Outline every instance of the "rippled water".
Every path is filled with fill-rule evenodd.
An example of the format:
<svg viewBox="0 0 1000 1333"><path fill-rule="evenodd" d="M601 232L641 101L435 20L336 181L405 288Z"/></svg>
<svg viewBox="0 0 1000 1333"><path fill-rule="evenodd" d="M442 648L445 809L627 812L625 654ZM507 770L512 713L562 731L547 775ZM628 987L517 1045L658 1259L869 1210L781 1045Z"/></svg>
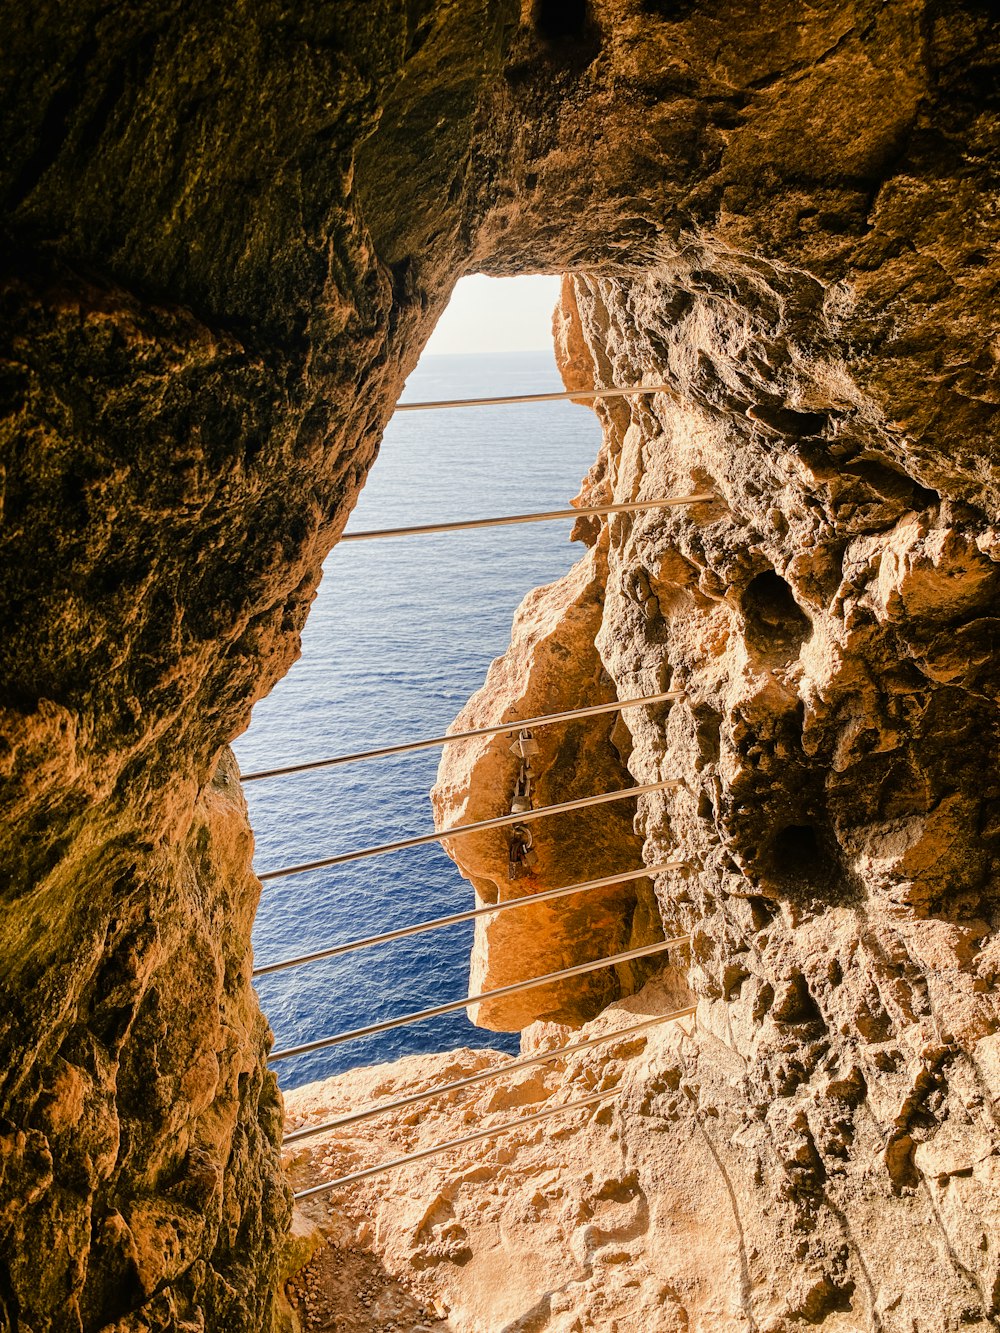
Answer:
<svg viewBox="0 0 1000 1333"><path fill-rule="evenodd" d="M332 552L305 631L301 659L254 712L251 728L234 746L244 772L442 733L508 642L512 614L528 589L562 575L582 552L569 541L569 522L347 545ZM387 429L382 450L350 523L351 528L394 526L566 506L595 456L601 435L591 411L566 402L397 415ZM432 830L429 792L440 753L435 750L247 785L259 872ZM333 943L434 917L472 905L473 892L441 849L434 845L266 883L253 936L259 965ZM280 1048L462 997L466 993L472 928L469 923L258 979L261 1000ZM468 1044L516 1050L518 1037L475 1029L461 1012L280 1062L279 1077L286 1088L355 1066ZM403 401L562 389L551 353L427 357L410 378Z"/></svg>

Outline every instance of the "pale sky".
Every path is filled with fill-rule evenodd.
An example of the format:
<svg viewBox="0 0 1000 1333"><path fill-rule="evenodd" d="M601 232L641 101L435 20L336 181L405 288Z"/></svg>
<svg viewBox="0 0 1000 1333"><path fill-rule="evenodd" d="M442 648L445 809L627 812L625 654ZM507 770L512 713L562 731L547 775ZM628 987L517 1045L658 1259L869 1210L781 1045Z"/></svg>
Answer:
<svg viewBox="0 0 1000 1333"><path fill-rule="evenodd" d="M559 293L560 280L557 275L525 276L510 278L491 278L480 274L459 279L449 304L439 321L425 349L424 355L437 354L551 350L553 345L551 326L552 313Z"/></svg>

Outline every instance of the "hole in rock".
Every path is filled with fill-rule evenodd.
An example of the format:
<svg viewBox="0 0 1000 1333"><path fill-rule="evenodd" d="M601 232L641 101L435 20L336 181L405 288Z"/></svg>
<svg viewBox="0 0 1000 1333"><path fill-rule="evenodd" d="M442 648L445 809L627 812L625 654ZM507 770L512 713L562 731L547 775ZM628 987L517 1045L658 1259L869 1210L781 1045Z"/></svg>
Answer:
<svg viewBox="0 0 1000 1333"><path fill-rule="evenodd" d="M763 929L773 921L777 910L765 898L758 896L752 896L746 899L751 911L754 929L759 931Z"/></svg>
<svg viewBox="0 0 1000 1333"><path fill-rule="evenodd" d="M773 571L767 571L753 578L742 595L741 608L744 616L747 647L756 655L767 660L788 661L796 656L811 632L811 623L796 601L788 583Z"/></svg>
<svg viewBox="0 0 1000 1333"><path fill-rule="evenodd" d="M840 867L830 845L830 837L826 836L811 823L786 825L773 838L763 858L764 877L780 888L786 896L821 893L826 897L836 888L840 874Z"/></svg>
<svg viewBox="0 0 1000 1333"><path fill-rule="evenodd" d="M784 983L771 1008L772 1017L778 1022L797 1025L821 1021L821 1013L811 993L805 977L800 973L796 973Z"/></svg>
<svg viewBox="0 0 1000 1333"><path fill-rule="evenodd" d="M881 496L895 498L906 504L908 508L919 510L940 504L940 493L922 486L897 465L887 460L863 458L843 469L847 474L855 476L866 486Z"/></svg>
<svg viewBox="0 0 1000 1333"><path fill-rule="evenodd" d="M724 966L722 982L723 999L731 1001L738 997L745 981L749 979L750 975L749 971L738 960Z"/></svg>
<svg viewBox="0 0 1000 1333"><path fill-rule="evenodd" d="M535 0L532 18L536 30L541 37L550 42L559 42L581 37L586 30L588 18L588 0Z"/></svg>
<svg viewBox="0 0 1000 1333"><path fill-rule="evenodd" d="M752 420L761 424L778 433L794 439L805 438L819 435L827 424L827 418L823 413L803 412L788 408L776 402L752 404L745 414Z"/></svg>
<svg viewBox="0 0 1000 1333"><path fill-rule="evenodd" d="M772 986L765 982L760 985L752 1009L752 1016L756 1022L760 1022L770 1009L774 1000L774 991Z"/></svg>
<svg viewBox="0 0 1000 1333"><path fill-rule="evenodd" d="M809 825L791 825L779 832L772 845L772 854L776 867L791 875L810 875L813 869L820 861L821 853L815 829Z"/></svg>

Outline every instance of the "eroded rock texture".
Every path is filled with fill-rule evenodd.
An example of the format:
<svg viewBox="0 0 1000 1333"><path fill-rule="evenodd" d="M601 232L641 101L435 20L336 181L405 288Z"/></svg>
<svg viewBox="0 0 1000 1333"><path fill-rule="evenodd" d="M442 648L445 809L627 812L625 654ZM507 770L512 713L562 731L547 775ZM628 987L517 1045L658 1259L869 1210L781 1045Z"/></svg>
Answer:
<svg viewBox="0 0 1000 1333"><path fill-rule="evenodd" d="M345 521L403 380L460 272L577 271L565 319L575 385L667 378L675 394L606 411L606 447L588 491L624 496L712 483L720 500L690 514L611 523L598 653L615 690L684 685L689 701L633 726L632 773L682 772L690 792L640 808L648 856L687 849L696 876L656 883L663 927L691 926L702 1035L693 1054L704 1110L678 1111L667 1141L692 1143L709 1105L719 1130L697 1178L732 1181L734 1326L765 1327L760 1290L805 1284L766 1317L909 1330L984 1325L998 1316L996 1244L981 1224L992 1201L995 877L995 672L997 29L991 6L927 0L699 5L635 0L338 3L295 7L7 5L2 52L3 317L0 972L0 1323L17 1330L266 1329L287 1197L277 1173L275 1091L262 1066L267 1035L249 990L250 845L223 751L257 699L288 668L325 554ZM669 1205L668 1172L643 1184Z"/></svg>
<svg viewBox="0 0 1000 1333"><path fill-rule="evenodd" d="M839 1309L863 1327L942 1328L992 1324L998 1313L1000 1258L988 1219L996 1212L999 1137L996 1116L997 833L992 762L998 739L993 657L999 575L988 498L982 510L959 499L968 458L960 443L929 472L886 419L877 386L898 367L870 350L857 371L820 314L796 334L790 274L766 284L732 260L725 297L703 290L684 265L625 286L581 279L574 288L598 372L620 383L662 367L679 391L607 420L605 485L620 499L713 486L719 501L656 517L614 518L600 655L621 689L637 680L652 689L663 661L688 697L663 722L631 720L633 774L644 781L667 766L688 783L679 793L643 798L647 856L683 850L695 873L656 883L665 926L692 930L691 990L700 998L699 1029L713 1034L696 1057L702 1102L716 1119L718 1170L731 1179L744 1233L747 1318L779 1273L789 1292L778 1319L837 1319ZM683 1138L699 1123L696 1096L676 1133ZM779 403L768 391L779 364L784 392ZM718 1091L727 1076L736 1092L731 1102Z"/></svg>
<svg viewBox="0 0 1000 1333"><path fill-rule="evenodd" d="M304 1201L300 1208L319 1248L293 1290L307 1333L329 1330L334 1309L352 1333L382 1328L439 1327L451 1333L597 1330L621 1333L685 1333L691 1329L792 1330L817 1326L840 1333L902 1328L993 1327L972 1261L988 1249L997 1221L996 1156L988 1135L963 1126L943 1133L936 1152L925 1151L923 1194L876 1192L885 1139L860 1079L828 1069L807 1100L777 1096L764 1124L750 1109L747 1063L731 1033L720 1038L691 1017L615 1039L614 1031L676 1006L678 995L651 984L572 1035L576 1041L603 1034L602 1046L541 1066L505 1074L507 1058L488 1051L417 1057L297 1090L289 1096L289 1126L320 1122L364 1102L393 1100L492 1067L490 1082L439 1098L418 1115L413 1107L297 1144L287 1157L293 1181L305 1186L490 1127L515 1124L510 1132ZM533 1112L552 1112L596 1090L608 1094L595 1108L559 1112L541 1122L516 1125ZM572 1034L543 1024L525 1034L528 1049L551 1049ZM809 1177L820 1161L835 1164L821 1188ZM350 1283L364 1303L352 1309Z"/></svg>
<svg viewBox="0 0 1000 1333"><path fill-rule="evenodd" d="M251 705L289 667L325 555L348 514L401 385L455 277L464 189L440 202L469 153L479 89L498 56L501 9L468 5L461 25L440 8L333 4L306 11L142 4L112 14L99 4L5 6L0 104L3 135L2 527L0 812L0 1327L20 1330L266 1329L290 1197L279 1173L277 1091L264 1065L269 1038L250 986L250 928L260 888L250 873L251 837L237 796L223 819L213 778L226 742L246 726ZM412 174L385 139L367 170L355 158L408 87L405 69L441 126L416 186L434 206L390 257L371 238L389 236L405 205L380 196L382 180ZM424 252L430 227L440 236L420 280L408 247Z"/></svg>
<svg viewBox="0 0 1000 1333"><path fill-rule="evenodd" d="M992 228L969 203L967 167L925 123L921 129L895 147L890 181L863 195L841 187L834 200L780 190L766 225L781 257L740 241L747 194L734 182L722 196L726 236L698 234L639 276L580 275L567 283L555 328L570 387L668 382L671 392L602 409L606 442L583 495L610 502L713 490L717 499L682 510L611 518L598 653L621 698L673 687L687 696L663 715L626 714L633 744L628 764L638 783L682 776L683 790L639 799L647 864L683 855L691 871L656 879L663 929L692 931L691 990L701 1000L694 1045L681 1062L692 1089L641 1187L662 1201L688 1185L687 1149L707 1113L715 1129L696 1170L726 1180L740 1233L727 1270L744 1295L725 1318L777 1330L804 1320L851 1328L990 1327L1000 1315L1000 1256L993 1233L1000 1154L996 1101L998 923L997 704L996 359L980 316L997 308L980 275ZM864 113L838 151L864 174L880 163L920 83L911 83L903 70L871 119ZM755 147L773 152L797 95L786 87ZM685 1235L684 1243L721 1282L716 1236ZM624 1102L621 1135L641 1156L648 1124ZM714 1327L700 1299L681 1305L696 1327ZM975 291L960 333L952 314ZM828 63L854 62L850 39Z"/></svg>
<svg viewBox="0 0 1000 1333"><path fill-rule="evenodd" d="M607 572L606 542L594 548L564 579L530 594L516 615L510 650L492 665L484 688L455 720L459 731L495 725L511 717L523 719L607 702L616 698L594 644L600 625ZM472 958L469 993L478 994L662 939L648 880L640 879L479 919ZM444 845L472 882L482 905L528 897L540 888L570 886L642 867L641 842L633 830L635 799L612 803L597 812L587 809L550 816L529 825L537 863L509 878L510 828L501 828L446 841ZM539 753L531 757L535 808L625 789L633 784L613 739L622 729L614 713L535 730ZM439 828L495 816L498 801L513 794L521 763L510 750L520 731L450 746L432 795ZM590 1017L646 970L637 962L542 986L469 1006L470 1017L483 1027L519 1031L541 1014L563 1021Z"/></svg>
<svg viewBox="0 0 1000 1333"><path fill-rule="evenodd" d="M489 1050L414 1057L331 1079L288 1095L288 1124L319 1123L362 1102L387 1101L491 1070L490 1080L433 1101L421 1111L402 1110L294 1145L285 1158L295 1185L307 1185L488 1128L514 1124L503 1136L474 1143L303 1202L299 1216L319 1244L314 1258L294 1284L293 1297L307 1333L332 1327L324 1310L337 1309L349 1333L378 1328L433 1328L445 1333L494 1333L528 1329L679 1330L706 1312L721 1322L739 1314L739 1288L715 1255L705 1270L706 1254L689 1245L688 1224L703 1207L719 1253L727 1255L733 1227L720 1180L698 1200L699 1186L678 1149L663 1133L681 1097L677 1052L686 1048L690 1019L615 1038L612 1034L672 1005L677 996L654 985L607 1009L578 1036L608 1038L595 1050L509 1073L510 1058ZM564 1044L568 1030L541 1023L526 1033L525 1047L540 1052ZM628 1120L645 1132L626 1136L612 1089L630 1087ZM353 1310L345 1287L363 1274L359 1284L367 1309ZM557 1109L606 1089L608 1098L577 1111ZM672 1179L669 1198L659 1188L663 1176ZM552 1118L518 1125L539 1112Z"/></svg>

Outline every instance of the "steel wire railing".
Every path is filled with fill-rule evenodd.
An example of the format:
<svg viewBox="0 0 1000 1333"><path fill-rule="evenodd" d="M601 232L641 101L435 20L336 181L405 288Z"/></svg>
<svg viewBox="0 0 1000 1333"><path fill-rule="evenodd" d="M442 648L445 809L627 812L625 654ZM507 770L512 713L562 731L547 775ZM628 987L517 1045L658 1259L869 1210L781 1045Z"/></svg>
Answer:
<svg viewBox="0 0 1000 1333"><path fill-rule="evenodd" d="M681 779L671 779L532 809L530 793L530 761L525 761L509 814L265 872L259 878L265 881L346 864L365 858L412 848L475 832L523 825L540 818L685 786ZM270 1057L272 1063L457 1011L468 1006L662 953L689 940L685 934L596 959L411 1013L274 1051ZM511 1062L404 1097L361 1109L291 1132L284 1141L290 1144L463 1090L493 1077L567 1058L605 1042L640 1034L661 1023L694 1013L694 1005ZM548 902L685 867L685 862L672 861L479 907L338 944L253 969L257 977L532 904ZM250 773L242 781L252 782L520 730L522 743L538 748L530 734L533 728L684 698L682 691L664 691L654 695L571 710ZM345 533L340 540L349 543L580 518L601 517L707 503L719 499L711 490L680 496ZM575 1112L618 1097L621 1088L614 1087L394 1159L297 1192L298 1200L372 1177L384 1171L515 1130L557 1114ZM670 384L396 404L398 412L421 411L574 400L589 401L677 393ZM510 875L514 878L526 857L516 862L512 851ZM530 834L524 829L525 848L531 848Z"/></svg>
<svg viewBox="0 0 1000 1333"><path fill-rule="evenodd" d="M347 531L338 539L338 544L379 539L401 538L409 536L438 535L445 533L542 522L649 511L658 508L684 506L714 501L718 498L714 492L703 492L683 496L643 501L545 511L532 513L443 522L390 529Z"/></svg>
<svg viewBox="0 0 1000 1333"><path fill-rule="evenodd" d="M586 962L411 1013L340 1033L327 1036L272 1052L269 1057L269 1064L343 1043L379 1034L406 1025L456 1012L473 1004L491 1000L590 972L662 953L675 946L687 942L688 936L684 935Z"/></svg>
<svg viewBox="0 0 1000 1333"><path fill-rule="evenodd" d="M405 412L523 404L534 404L569 400L590 402L602 399L622 398L661 394L677 398L679 393L674 386L663 383L617 388L609 388L590 390L569 390L520 395L495 396L470 399L455 399L396 403L395 412Z"/></svg>
<svg viewBox="0 0 1000 1333"><path fill-rule="evenodd" d="M393 756L482 737L494 736L523 729L535 729L542 726L623 711L628 708L682 700L685 696L683 691L663 691L651 695L625 700L621 700L517 720L508 720L503 723L407 742L240 775L243 783L292 774L382 757Z"/></svg>
<svg viewBox="0 0 1000 1333"><path fill-rule="evenodd" d="M620 1089L613 1088L555 1107L551 1107L500 1125L488 1127L467 1135L414 1152L388 1162L382 1163L300 1191L293 1195L297 1201L352 1184L400 1166L407 1165L485 1139L504 1134L547 1118L552 1115L579 1110L617 1096Z"/></svg>
<svg viewBox="0 0 1000 1333"><path fill-rule="evenodd" d="M303 1127L285 1135L283 1142L288 1145L389 1113L457 1092L493 1078L510 1074L531 1067L567 1058L606 1042L633 1036L671 1020L691 1015L696 1012L696 1006L689 1006L666 1014L654 1016L642 1022L613 1030L576 1043L572 1043L476 1072L463 1078L391 1101L355 1111L315 1125Z"/></svg>
<svg viewBox="0 0 1000 1333"><path fill-rule="evenodd" d="M626 1038L667 1022L696 1014L696 1006L692 1005L664 1015L655 1016L641 1023L598 1035L585 1041L532 1056L488 1070L477 1072L462 1079L392 1102L373 1107L317 1125L303 1128L286 1137L287 1145L300 1142L307 1138L349 1127L353 1124L467 1088L477 1083L531 1066L565 1058L606 1041ZM527 1126L557 1114L579 1110L618 1097L622 1090L619 1083L610 1088L497 1125L487 1126L461 1137L434 1144L426 1148L355 1171L296 1192L294 1196L297 1201L365 1180L392 1170Z"/></svg>
<svg viewBox="0 0 1000 1333"><path fill-rule="evenodd" d="M611 802L661 791L684 787L683 779L669 779L663 781L577 799L452 827L434 832L316 860L259 874L258 879L262 882L349 863L377 855L391 853L437 842L456 836L526 823L549 815L576 811Z"/></svg>
<svg viewBox="0 0 1000 1333"><path fill-rule="evenodd" d="M257 977L331 958L365 948L393 942L435 929L443 928L525 906L551 901L576 894L613 886L673 870L687 869L686 862L671 861L640 869L536 893L531 893L479 908L471 909L374 935L330 946L305 954L254 968L252 975Z"/></svg>

